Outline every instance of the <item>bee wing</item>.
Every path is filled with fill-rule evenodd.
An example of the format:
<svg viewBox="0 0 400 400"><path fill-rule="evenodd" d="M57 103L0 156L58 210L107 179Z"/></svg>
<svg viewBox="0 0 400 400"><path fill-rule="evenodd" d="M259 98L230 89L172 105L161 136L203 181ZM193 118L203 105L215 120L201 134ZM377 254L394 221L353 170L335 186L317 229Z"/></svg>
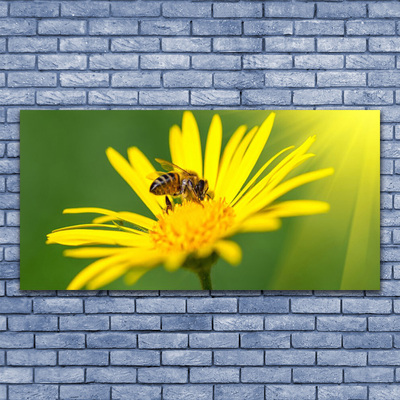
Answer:
<svg viewBox="0 0 400 400"><path fill-rule="evenodd" d="M150 180L154 180L158 178L160 176L165 174L165 172L161 171L155 171L151 173L146 176L146 178Z"/></svg>
<svg viewBox="0 0 400 400"><path fill-rule="evenodd" d="M188 175L194 175L192 172L185 170L177 165L163 159L156 158L155 160L167 171L169 172L170 171L177 170L182 172Z"/></svg>

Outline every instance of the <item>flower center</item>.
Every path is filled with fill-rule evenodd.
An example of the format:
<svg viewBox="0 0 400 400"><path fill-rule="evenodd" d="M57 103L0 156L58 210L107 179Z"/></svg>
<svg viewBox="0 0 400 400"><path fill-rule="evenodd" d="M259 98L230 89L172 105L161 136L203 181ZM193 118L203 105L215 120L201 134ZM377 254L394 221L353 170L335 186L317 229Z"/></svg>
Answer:
<svg viewBox="0 0 400 400"><path fill-rule="evenodd" d="M174 210L160 216L158 221L153 230L149 232L151 238L158 249L169 251L177 251L181 250L190 252L195 251L204 246L211 244L223 236L234 223L235 219L235 213L233 209L222 200L215 201L207 199L200 204L192 201L185 201L181 204L175 205Z"/></svg>

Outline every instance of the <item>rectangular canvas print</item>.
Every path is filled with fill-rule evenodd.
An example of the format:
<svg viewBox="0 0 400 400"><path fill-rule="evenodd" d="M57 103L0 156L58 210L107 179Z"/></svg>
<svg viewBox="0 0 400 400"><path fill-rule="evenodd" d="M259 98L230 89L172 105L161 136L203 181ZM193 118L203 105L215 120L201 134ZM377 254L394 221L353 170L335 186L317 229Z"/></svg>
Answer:
<svg viewBox="0 0 400 400"><path fill-rule="evenodd" d="M378 290L380 271L380 181L379 111L247 110L234 111L135 110L95 111L71 110L27 110L21 112L21 290L349 290Z"/></svg>

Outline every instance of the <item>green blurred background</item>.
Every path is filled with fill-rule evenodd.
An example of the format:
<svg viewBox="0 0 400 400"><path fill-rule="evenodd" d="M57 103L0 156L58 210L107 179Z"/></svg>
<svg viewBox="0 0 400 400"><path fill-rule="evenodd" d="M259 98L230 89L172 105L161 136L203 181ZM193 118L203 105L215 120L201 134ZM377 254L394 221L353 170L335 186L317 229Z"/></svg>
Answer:
<svg viewBox="0 0 400 400"><path fill-rule="evenodd" d="M273 130L256 168L284 147L301 144L309 135L317 134L317 140L310 151L317 155L295 170L295 175L320 168L335 167L335 175L296 189L283 199L307 199L328 201L332 207L328 214L288 218L284 219L282 228L277 232L244 234L234 237L243 249L243 262L236 268L220 260L212 270L213 289L249 290L254 289L279 290L378 290L380 270L379 195L380 152L379 143L379 111L286 111L277 111ZM76 274L91 261L63 257L64 246L45 244L46 234L56 228L91 221L92 214L62 215L64 208L92 206L151 215L137 196L111 166L104 152L109 145L125 155L128 147L137 145L151 160L157 157L170 159L168 143L169 128L174 124L181 125L183 111L80 111L30 110L21 112L21 290L64 289ZM160 267L148 273L134 286L127 286L121 278L103 289L167 290L200 290L198 278L190 271L180 270L171 274ZM250 128L261 123L270 114L269 110L257 111L194 111L200 130L204 147L210 121L215 112L221 115L223 126L223 139L224 145L238 125L245 124Z"/></svg>

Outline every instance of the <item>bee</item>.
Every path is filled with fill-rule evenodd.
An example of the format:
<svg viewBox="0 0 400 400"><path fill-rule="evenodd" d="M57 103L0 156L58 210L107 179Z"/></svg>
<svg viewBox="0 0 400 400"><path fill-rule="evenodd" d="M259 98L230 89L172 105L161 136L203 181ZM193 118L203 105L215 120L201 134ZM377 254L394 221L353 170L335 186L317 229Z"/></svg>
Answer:
<svg viewBox="0 0 400 400"><path fill-rule="evenodd" d="M192 171L188 171L172 163L165 160L156 158L156 160L163 168L166 172L155 172L158 176L152 183L150 187L150 192L155 195L166 195L166 211L172 210L172 204L167 195L178 196L182 196L182 199L194 201L200 204L204 200L206 196L209 196L207 192L209 188L207 180L200 179L197 173ZM153 173L149 176L152 177Z"/></svg>

